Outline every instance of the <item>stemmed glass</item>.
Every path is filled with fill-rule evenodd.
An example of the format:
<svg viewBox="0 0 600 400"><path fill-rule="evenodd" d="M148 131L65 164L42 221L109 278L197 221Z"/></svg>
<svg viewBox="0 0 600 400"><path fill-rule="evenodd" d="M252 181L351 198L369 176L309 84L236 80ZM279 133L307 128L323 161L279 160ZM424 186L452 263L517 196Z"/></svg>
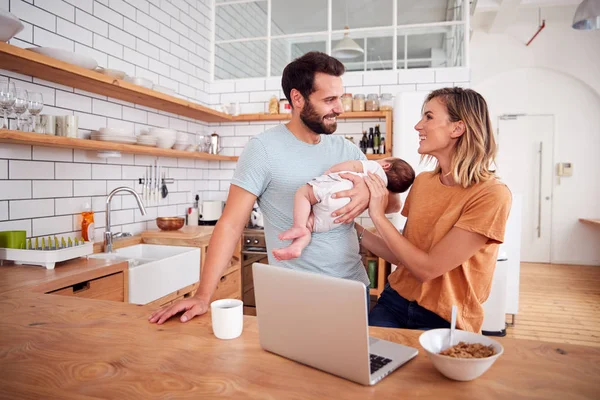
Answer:
<svg viewBox="0 0 600 400"><path fill-rule="evenodd" d="M14 82L9 82L8 78L0 77L0 107L3 111L3 122L1 128L4 129L9 129L8 114L12 108L15 102L16 98L16 90Z"/></svg>
<svg viewBox="0 0 600 400"><path fill-rule="evenodd" d="M41 111L44 106L42 93L36 92L29 92L28 101L28 111L31 116L32 124L32 131L37 133L37 116Z"/></svg>
<svg viewBox="0 0 600 400"><path fill-rule="evenodd" d="M16 99L13 106L13 110L17 117L17 130L23 130L21 122L21 115L26 112L28 104L28 94L26 90L21 88L16 88Z"/></svg>

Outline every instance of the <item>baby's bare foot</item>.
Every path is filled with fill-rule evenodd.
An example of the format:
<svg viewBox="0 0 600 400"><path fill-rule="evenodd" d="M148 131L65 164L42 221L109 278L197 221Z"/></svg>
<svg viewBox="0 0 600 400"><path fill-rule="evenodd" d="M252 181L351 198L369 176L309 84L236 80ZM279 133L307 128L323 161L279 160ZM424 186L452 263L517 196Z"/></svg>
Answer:
<svg viewBox="0 0 600 400"><path fill-rule="evenodd" d="M274 249L272 252L275 258L279 261L284 260L288 260L292 259L297 258L301 255L301 251L302 250L293 248L290 246L287 247L278 249Z"/></svg>
<svg viewBox="0 0 600 400"><path fill-rule="evenodd" d="M282 232L279 236L280 241L281 240L291 240L306 235L310 235L310 231L305 225L304 227L298 226L292 226L291 228L286 231Z"/></svg>

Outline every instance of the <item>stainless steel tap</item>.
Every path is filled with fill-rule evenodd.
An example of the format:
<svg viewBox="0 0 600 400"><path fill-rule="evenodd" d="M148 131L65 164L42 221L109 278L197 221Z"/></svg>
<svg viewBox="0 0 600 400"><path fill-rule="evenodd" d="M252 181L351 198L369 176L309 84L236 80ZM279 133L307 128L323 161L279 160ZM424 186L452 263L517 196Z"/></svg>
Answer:
<svg viewBox="0 0 600 400"><path fill-rule="evenodd" d="M114 195L119 192L123 191L132 194L135 198L137 202L139 208L142 215L146 215L146 210L140 197L134 190L128 187L118 187L113 190L108 196L106 202L106 224L104 238L104 251L107 253L112 253L112 246L113 236L111 232L111 201Z"/></svg>

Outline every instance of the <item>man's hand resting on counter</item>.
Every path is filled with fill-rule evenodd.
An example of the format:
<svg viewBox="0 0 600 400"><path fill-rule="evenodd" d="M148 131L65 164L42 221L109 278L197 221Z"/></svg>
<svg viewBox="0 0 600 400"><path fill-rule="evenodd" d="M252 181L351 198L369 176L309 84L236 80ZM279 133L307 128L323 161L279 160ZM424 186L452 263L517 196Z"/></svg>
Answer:
<svg viewBox="0 0 600 400"><path fill-rule="evenodd" d="M181 322L186 322L197 316L208 312L209 302L192 296L191 298L178 301L173 304L165 306L156 311L149 317L149 321L152 323L162 324L171 317L178 313L185 311L185 313L180 317Z"/></svg>

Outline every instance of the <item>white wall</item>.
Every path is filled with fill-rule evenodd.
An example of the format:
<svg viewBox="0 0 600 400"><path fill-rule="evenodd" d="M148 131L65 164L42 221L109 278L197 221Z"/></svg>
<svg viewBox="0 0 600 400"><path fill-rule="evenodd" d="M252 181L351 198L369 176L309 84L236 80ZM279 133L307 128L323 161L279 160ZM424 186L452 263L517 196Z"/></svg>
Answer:
<svg viewBox="0 0 600 400"><path fill-rule="evenodd" d="M21 47L46 46L63 48L92 56L104 67L120 69L131 75L149 78L155 83L173 88L183 97L205 104L209 101L207 90L211 18L210 0L167 1L127 0L0 0L0 8L7 9L21 19L26 28L9 43ZM106 195L115 187L124 185L137 188L136 179L143 176L144 167L153 163L154 157L123 154L123 158L107 160L97 158L95 152L0 143L0 230L26 229L28 236L66 235L79 236L79 213L88 201L96 212L97 239L103 228ZM149 126L170 127L193 136L207 129L207 125L198 121L23 75L0 70L0 75L9 76L18 87L43 93L45 105L42 114L78 115L81 137L100 127L125 127L139 131ZM158 216L182 215L190 202L189 194L195 192L202 197L210 190L220 190L220 177L230 178L235 162L210 162L185 159L163 158L159 161L166 169L168 176L175 178L175 185L169 185L170 194L161 206L148 208L148 216L142 217L132 196L116 196L113 200L113 231L138 232L155 227L154 218Z"/></svg>
<svg viewBox="0 0 600 400"><path fill-rule="evenodd" d="M554 162L574 162L574 177L554 181L552 213L552 247L551 258L553 263L566 263L600 265L600 230L578 222L578 218L598 218L600 214L600 130L600 78L598 74L600 59L600 31L580 32L569 28L575 7L558 7L542 10L547 26L527 48L525 44L534 33L537 25L537 10L524 10L519 19L502 34L488 34L485 30L485 21L489 22L489 16L475 18L476 27L471 44L473 88L481 92L488 101L493 124L497 124L497 116L506 113L554 114L556 120Z"/></svg>

